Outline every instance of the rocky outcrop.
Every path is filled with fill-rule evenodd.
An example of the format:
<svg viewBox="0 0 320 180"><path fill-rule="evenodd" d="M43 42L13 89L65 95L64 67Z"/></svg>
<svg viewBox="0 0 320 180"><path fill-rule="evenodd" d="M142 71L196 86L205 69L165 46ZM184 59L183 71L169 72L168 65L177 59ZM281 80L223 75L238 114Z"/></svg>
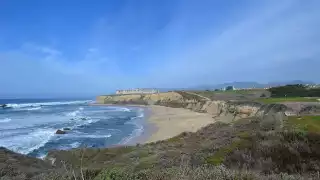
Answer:
<svg viewBox="0 0 320 180"><path fill-rule="evenodd" d="M60 130L57 130L55 134L66 134L66 132L62 130L58 129Z"/></svg>
<svg viewBox="0 0 320 180"><path fill-rule="evenodd" d="M96 97L96 102L102 104L142 104L146 105L151 104L155 104L158 102L162 102L177 101L182 102L183 98L179 93L173 92L167 92L167 93L147 94L118 95L100 96Z"/></svg>

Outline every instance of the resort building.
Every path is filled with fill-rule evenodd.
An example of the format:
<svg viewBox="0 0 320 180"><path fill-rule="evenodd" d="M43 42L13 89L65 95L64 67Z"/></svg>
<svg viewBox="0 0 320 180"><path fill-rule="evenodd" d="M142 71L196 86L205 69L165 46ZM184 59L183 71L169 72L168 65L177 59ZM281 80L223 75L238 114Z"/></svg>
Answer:
<svg viewBox="0 0 320 180"><path fill-rule="evenodd" d="M116 94L150 94L159 93L159 91L154 89L131 89L127 90L118 90L117 89Z"/></svg>

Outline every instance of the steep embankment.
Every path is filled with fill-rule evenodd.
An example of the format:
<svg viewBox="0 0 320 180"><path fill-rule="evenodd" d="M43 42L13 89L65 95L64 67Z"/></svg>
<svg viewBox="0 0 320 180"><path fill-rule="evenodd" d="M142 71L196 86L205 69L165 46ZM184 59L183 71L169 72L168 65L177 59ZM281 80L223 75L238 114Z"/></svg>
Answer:
<svg viewBox="0 0 320 180"><path fill-rule="evenodd" d="M180 91L176 91L174 92L170 92L154 94L140 95L120 95L100 96L96 98L97 103L106 104L142 104L147 105L149 104L158 105L176 108L184 108L189 109L193 111L211 114L213 117L217 118L222 115L226 116L230 116L232 120L243 118L252 117L260 117L264 116L270 112L276 113L280 113L293 114L292 110L291 110L284 105L278 104L274 104L264 105L261 103L250 101L227 101L211 100L207 98L197 94L188 92Z"/></svg>
<svg viewBox="0 0 320 180"><path fill-rule="evenodd" d="M185 179L196 180L219 179L257 179L261 180L268 179L319 179L320 163L320 128L318 116L289 117L287 120L281 121L288 110L286 106L279 104L267 105L251 102L210 101L195 94L184 92L171 92L152 95L138 96L134 95L99 97L100 103L112 103L116 104L142 102L146 104L155 104L173 107L181 107L212 114L215 118L226 114L235 118L248 117L231 123L215 123L202 128L196 132L185 132L169 139L141 145L110 148L95 148L51 151L46 158L47 162L17 154L0 148L0 165L0 179L13 179L20 180L29 179L36 180L57 179L61 180L90 179L98 180L113 179L125 180L130 179L167 180L172 179L178 180ZM318 106L303 108L300 113L320 112Z"/></svg>
<svg viewBox="0 0 320 180"><path fill-rule="evenodd" d="M96 102L100 104L146 104L144 105L150 104L154 104L158 102L169 102L173 101L182 102L183 98L179 93L175 92L168 92L166 93L149 94L143 95L136 94L120 95L113 95L99 96L96 98Z"/></svg>

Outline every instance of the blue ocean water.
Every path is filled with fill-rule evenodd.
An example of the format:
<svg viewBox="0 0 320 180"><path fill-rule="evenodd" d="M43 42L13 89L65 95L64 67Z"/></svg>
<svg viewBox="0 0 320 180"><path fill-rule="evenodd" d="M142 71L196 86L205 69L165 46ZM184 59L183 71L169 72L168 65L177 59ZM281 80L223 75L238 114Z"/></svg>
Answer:
<svg viewBox="0 0 320 180"><path fill-rule="evenodd" d="M80 147L106 147L118 144L126 144L135 137L140 135L143 130L143 109L136 107L112 106L94 106L88 105L94 101L86 100L36 99L0 99L0 104L6 104L9 106L4 109L0 108L0 145L16 152L36 157L44 157L49 150L56 149L63 149L63 150ZM58 129L71 128L67 133L60 135L55 133Z"/></svg>

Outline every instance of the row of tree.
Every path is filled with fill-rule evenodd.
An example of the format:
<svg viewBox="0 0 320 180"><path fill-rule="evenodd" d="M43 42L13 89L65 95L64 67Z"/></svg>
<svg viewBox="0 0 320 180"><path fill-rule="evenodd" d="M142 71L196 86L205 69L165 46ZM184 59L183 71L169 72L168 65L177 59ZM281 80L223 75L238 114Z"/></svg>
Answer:
<svg viewBox="0 0 320 180"><path fill-rule="evenodd" d="M277 87L270 88L269 90L271 93L271 97L320 97L320 88L308 88L304 85L300 84L295 84L297 85L289 85Z"/></svg>

